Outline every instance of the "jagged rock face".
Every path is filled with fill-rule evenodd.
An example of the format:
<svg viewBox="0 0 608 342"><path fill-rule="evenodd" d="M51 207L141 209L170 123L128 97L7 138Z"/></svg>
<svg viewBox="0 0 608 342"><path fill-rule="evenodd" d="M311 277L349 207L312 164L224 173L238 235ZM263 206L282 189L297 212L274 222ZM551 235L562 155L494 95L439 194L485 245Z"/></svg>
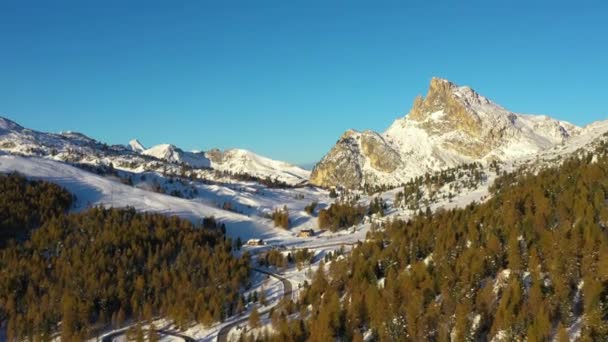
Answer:
<svg viewBox="0 0 608 342"><path fill-rule="evenodd" d="M205 152L205 156L213 163L221 164L223 161L224 156L222 151L216 148Z"/></svg>
<svg viewBox="0 0 608 342"><path fill-rule="evenodd" d="M408 116L411 120L427 123L423 127L430 133L439 133L448 129L457 129L472 135L479 135L481 128L481 121L479 117L468 110L466 106L454 96L455 85L449 81L433 78L430 84L429 90L426 98L417 97L411 110ZM442 111L446 120L439 121L433 120L427 121L430 114L440 112ZM477 100L480 99L476 96Z"/></svg>
<svg viewBox="0 0 608 342"><path fill-rule="evenodd" d="M546 117L539 116L527 117L513 113L497 105L468 87L460 87L446 80L434 78L431 82L426 99L417 98L408 116L409 120L416 121L429 135L442 137L441 148L474 159L482 159L496 149L511 141L521 139L539 139L543 149L553 144L562 142L570 136L570 131L577 131L575 126Z"/></svg>
<svg viewBox="0 0 608 342"><path fill-rule="evenodd" d="M466 102L460 101L454 94L457 86L450 82L442 79L433 78L426 98L417 97L411 110L408 116L409 119L419 122L421 127L430 135L440 135L447 131L460 131L469 138L467 142L463 144L463 139L449 139L444 143L443 148L454 150L462 154L475 158L479 158L488 152L492 147L474 140L480 136L482 129L482 121L479 116L469 109ZM488 102L484 97L482 101L474 92L470 94L475 100L479 101ZM433 115L437 116L440 112L442 120L434 120Z"/></svg>
<svg viewBox="0 0 608 342"><path fill-rule="evenodd" d="M360 164L361 151L359 145L360 133L352 130L344 133L337 143L328 154L324 157L322 161L315 166L310 177L310 183L324 187L339 185L349 188L356 188L361 184L363 179Z"/></svg>
<svg viewBox="0 0 608 342"><path fill-rule="evenodd" d="M327 187L339 185L348 188L355 188L368 183L375 183L377 173L384 174L389 174L397 170L402 163L399 153L386 141L382 135L372 131L358 132L350 129L341 137L337 143L321 162L316 165L312 172L310 182L320 186Z"/></svg>
<svg viewBox="0 0 608 342"><path fill-rule="evenodd" d="M417 97L410 112L404 117L396 120L384 133L348 131L314 169L310 179L312 184L326 187L339 185L349 188L356 188L366 185L397 185L427 172L475 161L482 162L493 160L510 160L536 153L564 142L581 131L576 126L544 116L525 115L513 113L483 97L470 88L458 86L447 80L432 78L426 98Z"/></svg>
<svg viewBox="0 0 608 342"><path fill-rule="evenodd" d="M370 131L366 131L361 135L360 142L362 155L369 159L372 168L379 171L389 173L394 171L401 165L401 160L398 152L393 149L384 139L381 135Z"/></svg>

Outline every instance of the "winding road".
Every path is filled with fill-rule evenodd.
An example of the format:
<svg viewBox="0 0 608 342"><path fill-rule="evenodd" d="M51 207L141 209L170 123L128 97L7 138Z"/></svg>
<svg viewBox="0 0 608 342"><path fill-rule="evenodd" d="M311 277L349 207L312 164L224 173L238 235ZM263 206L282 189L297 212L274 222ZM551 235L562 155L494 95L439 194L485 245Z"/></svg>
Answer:
<svg viewBox="0 0 608 342"><path fill-rule="evenodd" d="M358 244L359 242L350 243L340 242L338 243L329 243L320 245L310 246L305 246L294 248L297 249L318 249L322 248L335 247L348 246L352 247Z"/></svg>
<svg viewBox="0 0 608 342"><path fill-rule="evenodd" d="M264 270L256 268L251 268L252 271L260 273L266 274L277 279L281 281L283 285L283 298L291 299L292 291L292 286L291 282L287 279L277 274ZM217 342L228 342L228 335L231 329L245 322L250 318L245 313L242 317L227 325L222 328L218 333ZM264 310L259 315L264 315L270 312L274 306Z"/></svg>
<svg viewBox="0 0 608 342"><path fill-rule="evenodd" d="M196 342L196 340L190 337L176 332L163 329L158 329L157 331L158 335L171 336L181 339L186 342ZM118 330L110 334L104 336L99 340L102 342L111 342L117 337L124 335L129 328L124 329Z"/></svg>
<svg viewBox="0 0 608 342"><path fill-rule="evenodd" d="M292 286L291 282L287 279L275 273L264 270L257 268L251 268L252 271L260 273L266 274L279 280L282 282L284 291L283 298L291 299L292 290ZM228 342L228 335L231 329L245 322L249 319L249 316L244 314L241 318L239 318L233 322L221 328L218 333L217 340L219 342ZM321 245L305 247L297 247L294 249L314 249L331 247L348 246L353 246L359 243L330 243ZM270 312L274 306L260 312L260 315L264 315Z"/></svg>
<svg viewBox="0 0 608 342"><path fill-rule="evenodd" d="M265 270L257 268L251 268L251 271L268 275L281 281L283 285L283 298L291 299L292 293L293 292L292 283L286 278L278 274ZM218 333L217 340L219 342L228 342L228 335L231 329L243 323L247 322L249 318L249 314L242 314L239 318L221 328ZM196 342L194 338L172 331L161 329L157 330L160 335L171 336L182 339L187 342ZM357 243L342 243L331 243L314 246L302 247L295 247L295 249L313 249L344 246L353 246ZM114 338L124 335L128 328L124 328L103 336L100 340L102 342L112 342ZM266 315L275 307L273 306L260 312L260 315Z"/></svg>

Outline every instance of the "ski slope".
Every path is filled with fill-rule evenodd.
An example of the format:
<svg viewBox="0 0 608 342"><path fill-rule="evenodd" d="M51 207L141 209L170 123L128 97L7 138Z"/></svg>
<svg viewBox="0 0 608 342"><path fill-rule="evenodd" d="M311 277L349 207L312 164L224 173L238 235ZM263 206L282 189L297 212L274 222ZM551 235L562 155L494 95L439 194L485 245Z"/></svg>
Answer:
<svg viewBox="0 0 608 342"><path fill-rule="evenodd" d="M0 155L0 173L17 172L32 179L44 180L60 185L76 196L75 210L81 210L93 206L102 205L112 207L132 207L139 211L152 212L179 216L198 223L204 217L213 216L226 224L229 236L239 236L243 239L252 238L269 238L281 235L279 231L270 226L262 218L250 217L246 215L222 210L199 201L183 199L140 189L119 183L113 180L77 168L61 162L35 157L25 157L10 155Z"/></svg>

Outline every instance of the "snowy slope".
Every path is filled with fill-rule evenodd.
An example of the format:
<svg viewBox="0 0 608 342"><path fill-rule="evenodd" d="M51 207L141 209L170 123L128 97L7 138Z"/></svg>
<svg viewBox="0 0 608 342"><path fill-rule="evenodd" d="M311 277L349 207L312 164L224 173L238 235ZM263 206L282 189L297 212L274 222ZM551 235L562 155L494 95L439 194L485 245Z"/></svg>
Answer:
<svg viewBox="0 0 608 342"><path fill-rule="evenodd" d="M262 238L269 244L295 245L352 242L365 238L365 231L357 230L357 235L346 232L335 234L324 234L308 239L303 239L296 236L301 229L313 229L318 230L316 217L305 213L305 207L314 201L319 203L318 208L326 208L333 201L326 191L314 188L280 189L269 189L257 183L247 182L225 186L205 184L197 182L191 183L198 189L198 195L190 200L149 191L120 183L115 177L106 177L91 173L64 163L44 158L16 156L0 152L0 173L18 172L28 178L45 180L59 185L78 197L73 210L82 210L92 206L133 207L139 211L156 212L168 215L177 215L197 223L204 217L212 216L226 224L228 236L245 240L252 238ZM288 206L290 221L290 229L286 230L274 227L272 220L267 216L275 210L284 206ZM231 203L232 211L220 209L224 203Z"/></svg>
<svg viewBox="0 0 608 342"><path fill-rule="evenodd" d="M171 215L177 215L198 223L203 217L214 216L227 224L229 235L246 237L265 237L276 234L273 228L268 226L261 220L255 220L244 215L223 210L198 201L192 201L134 188L56 161L33 157L23 157L8 155L0 155L0 172L5 173L16 171L33 179L42 179L62 186L77 197L76 209L80 210L91 206L100 205L119 207L131 206L140 211L156 212Z"/></svg>
<svg viewBox="0 0 608 342"><path fill-rule="evenodd" d="M573 137L566 142L552 147L537 154L514 160L513 163L514 167L520 166L529 169L534 170L549 166L553 166L557 165L568 156L591 152L592 153L608 141L608 120L604 120L591 123L583 128L578 135Z"/></svg>
<svg viewBox="0 0 608 342"><path fill-rule="evenodd" d="M231 149L223 152L218 150L213 150L206 153L206 155L211 161L211 167L216 170L250 174L260 178L274 178L278 177L283 180L291 184L296 184L306 181L310 175L310 171L301 168L285 162L273 160L265 157L260 156L250 151L239 149Z"/></svg>

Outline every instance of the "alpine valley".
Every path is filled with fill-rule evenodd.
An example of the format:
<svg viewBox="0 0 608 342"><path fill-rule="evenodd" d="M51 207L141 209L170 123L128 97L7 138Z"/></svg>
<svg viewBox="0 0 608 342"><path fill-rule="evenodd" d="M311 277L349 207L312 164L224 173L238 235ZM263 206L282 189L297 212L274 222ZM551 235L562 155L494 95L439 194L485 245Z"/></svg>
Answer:
<svg viewBox="0 0 608 342"><path fill-rule="evenodd" d="M26 128L7 118L0 118L0 341L50 340L317 341L608 341L608 120L581 127L548 116L513 113L471 89L440 78L432 78L426 97L417 97L408 115L397 119L383 132L347 130L311 171L243 149L187 151L169 143L148 147L135 138L124 145L109 145L77 132L47 133Z"/></svg>

